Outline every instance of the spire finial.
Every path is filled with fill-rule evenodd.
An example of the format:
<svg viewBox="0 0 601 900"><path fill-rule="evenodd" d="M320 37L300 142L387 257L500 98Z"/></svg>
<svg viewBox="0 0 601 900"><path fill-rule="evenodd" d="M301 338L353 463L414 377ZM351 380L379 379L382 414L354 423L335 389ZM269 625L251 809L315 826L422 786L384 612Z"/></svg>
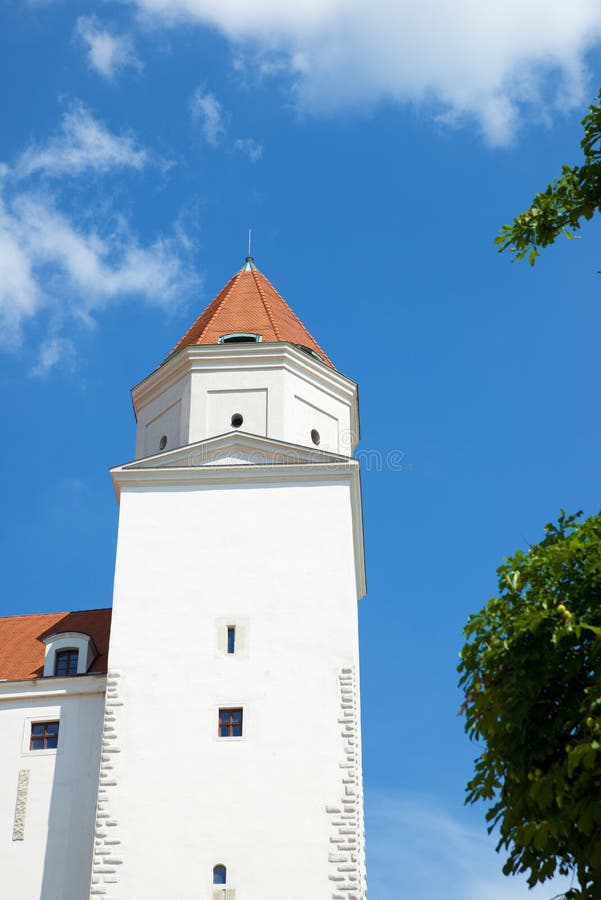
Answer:
<svg viewBox="0 0 601 900"><path fill-rule="evenodd" d="M247 272L254 268L254 259L251 254L252 238L252 231L250 227L248 230L248 254L246 258L246 264L245 268Z"/></svg>

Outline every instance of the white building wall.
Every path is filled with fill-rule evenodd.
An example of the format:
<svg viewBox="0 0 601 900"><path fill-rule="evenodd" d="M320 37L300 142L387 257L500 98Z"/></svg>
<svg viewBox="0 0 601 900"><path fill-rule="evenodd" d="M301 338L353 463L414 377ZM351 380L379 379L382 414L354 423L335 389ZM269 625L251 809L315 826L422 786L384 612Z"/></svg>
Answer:
<svg viewBox="0 0 601 900"><path fill-rule="evenodd" d="M84 694L70 690L67 680L53 678L47 681L7 682L0 685L0 896L16 900L85 900L89 891L89 875L92 855L104 696L104 678L92 676L84 679L94 693ZM58 750L29 751L31 721L44 721L60 719ZM81 692L83 679L69 679L71 686ZM64 690L63 696L45 696L51 685L54 690Z"/></svg>
<svg viewBox="0 0 601 900"><path fill-rule="evenodd" d="M109 668L114 674L120 712L111 738L117 757L115 780L103 813L118 824L111 833L119 841L120 865L109 895L119 900L144 899L213 900L212 868L225 863L236 900L321 900L364 896L358 892L335 893L347 876L340 876L331 852L354 846L354 862L362 855L360 795L355 819L347 811L351 833L334 836L332 813L347 791L352 804L351 770L361 773L357 732L342 738L346 713L341 707L341 669L356 672L358 661L355 569L349 487L342 483L162 488L122 491ZM225 740L217 738L218 707L244 707L244 739ZM218 635L225 621L244 627L245 653L225 656Z"/></svg>
<svg viewBox="0 0 601 900"><path fill-rule="evenodd" d="M319 448L351 456L359 437L356 386L330 368L307 358L303 352L283 345L256 344L218 348L218 357L214 357L215 347L196 347L182 351L148 377L133 393L137 416L136 459L217 436L234 430L231 421L234 414L243 415L242 431L309 447L316 445L311 432L319 432Z"/></svg>
<svg viewBox="0 0 601 900"><path fill-rule="evenodd" d="M190 374L180 374L164 383L159 395L150 397L138 419L138 426L136 440L136 458L153 455L165 449L169 450L188 443L190 399ZM161 437L167 440L162 444Z"/></svg>
<svg viewBox="0 0 601 900"><path fill-rule="evenodd" d="M233 414L241 414L244 421L239 430L305 446L313 446L311 432L315 429L320 432L320 449L341 453L350 453L348 435L350 428L350 408L340 398L329 394L283 367L267 370L241 367L226 373L194 373L192 379L188 443L204 440L233 430L231 420ZM341 446L340 435L347 436L346 446Z"/></svg>

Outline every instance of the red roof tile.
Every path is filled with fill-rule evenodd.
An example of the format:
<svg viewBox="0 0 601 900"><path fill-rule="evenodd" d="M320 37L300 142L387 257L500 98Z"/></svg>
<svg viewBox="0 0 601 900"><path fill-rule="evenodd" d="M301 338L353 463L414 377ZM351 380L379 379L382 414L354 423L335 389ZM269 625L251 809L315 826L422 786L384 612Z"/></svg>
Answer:
<svg viewBox="0 0 601 900"><path fill-rule="evenodd" d="M186 346L202 344L216 344L222 335L241 332L261 334L263 342L286 341L307 347L319 354L325 363L334 366L279 293L264 275L258 271L252 261L235 274L170 352L173 353Z"/></svg>
<svg viewBox="0 0 601 900"><path fill-rule="evenodd" d="M99 655L89 668L91 672L106 673L110 631L111 608L90 610L5 617L0 618L0 680L19 680L39 677L43 675L45 648L43 639L53 634L73 631L91 635Z"/></svg>

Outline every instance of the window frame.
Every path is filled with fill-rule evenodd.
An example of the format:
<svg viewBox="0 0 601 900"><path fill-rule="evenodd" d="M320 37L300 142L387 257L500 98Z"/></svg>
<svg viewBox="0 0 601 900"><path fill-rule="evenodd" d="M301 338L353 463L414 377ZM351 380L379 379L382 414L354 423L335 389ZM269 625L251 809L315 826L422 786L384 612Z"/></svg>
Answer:
<svg viewBox="0 0 601 900"><path fill-rule="evenodd" d="M243 740L245 736L245 723L244 708L242 705L234 706L230 705L228 706L221 706L218 708L217 723L217 736L219 740L230 741ZM240 723L233 722L232 715L235 713L240 713ZM227 723L221 721L224 713L230 714ZM233 729L239 724L240 730L240 734L233 734ZM221 734L222 727L228 727L230 733L226 734Z"/></svg>
<svg viewBox="0 0 601 900"><path fill-rule="evenodd" d="M60 719L51 719L53 720L35 721L30 722L30 737L29 750L33 753L50 750L56 751L58 747L60 732ZM56 735L50 735L47 730L51 726L56 726ZM51 747L47 746L47 742L50 738L52 740L56 739L56 747ZM37 748L32 746L33 742L42 739L42 746ZM34 736L34 728L41 728L42 732L41 736Z"/></svg>
<svg viewBox="0 0 601 900"><path fill-rule="evenodd" d="M31 711L30 715L26 716L23 722L21 757L31 757L52 756L62 753L65 741L67 726L67 717L60 706L47 707ZM31 745L32 725L59 722L57 748L51 748L32 750Z"/></svg>
<svg viewBox="0 0 601 900"><path fill-rule="evenodd" d="M227 625L226 653L228 656L235 655L236 651L236 625Z"/></svg>
<svg viewBox="0 0 601 900"><path fill-rule="evenodd" d="M80 652L79 648L73 647L61 648L56 650L54 656L54 677L73 677L78 674L79 666ZM67 671L63 673L58 673L59 661L67 656L69 657ZM75 655L75 672L68 671L71 667L71 658Z"/></svg>
<svg viewBox="0 0 601 900"><path fill-rule="evenodd" d="M91 635L81 632L70 631L66 632L54 632L46 637L40 638L46 647L43 673L44 677L73 677L71 676L55 676L55 662L56 654L63 650L79 650L78 669L77 675L94 674L92 666L98 655L98 651Z"/></svg>
<svg viewBox="0 0 601 900"><path fill-rule="evenodd" d="M227 887L227 866L224 864L217 864L213 866L213 886L221 886ZM215 877L217 869L223 869L224 873L224 881L215 881Z"/></svg>
<svg viewBox="0 0 601 900"><path fill-rule="evenodd" d="M312 348L306 345L295 343L294 346L306 354L312 357L318 361L322 363L324 362L323 358Z"/></svg>
<svg viewBox="0 0 601 900"><path fill-rule="evenodd" d="M240 662L247 659L251 651L251 621L248 616L239 615L237 611L232 609L229 613L214 620L215 629L214 634L214 658ZM235 648L234 653L228 653L228 630L231 626L235 628Z"/></svg>
<svg viewBox="0 0 601 900"><path fill-rule="evenodd" d="M262 335L248 332L236 332L232 333L227 333L220 336L217 343L225 345L241 343L259 343L263 341Z"/></svg>

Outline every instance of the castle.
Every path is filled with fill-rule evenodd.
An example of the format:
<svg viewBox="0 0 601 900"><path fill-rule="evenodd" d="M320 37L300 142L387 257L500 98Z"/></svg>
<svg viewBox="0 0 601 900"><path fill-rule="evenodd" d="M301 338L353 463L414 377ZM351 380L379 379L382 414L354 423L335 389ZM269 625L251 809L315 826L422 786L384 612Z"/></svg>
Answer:
<svg viewBox="0 0 601 900"><path fill-rule="evenodd" d="M366 897L360 731L357 602L366 593L359 467L353 453L359 437L357 385L339 372L250 256L159 366L131 391L137 424L135 459L110 470L120 508L112 613L105 609L0 618L0 894L11 900L362 900Z"/></svg>

